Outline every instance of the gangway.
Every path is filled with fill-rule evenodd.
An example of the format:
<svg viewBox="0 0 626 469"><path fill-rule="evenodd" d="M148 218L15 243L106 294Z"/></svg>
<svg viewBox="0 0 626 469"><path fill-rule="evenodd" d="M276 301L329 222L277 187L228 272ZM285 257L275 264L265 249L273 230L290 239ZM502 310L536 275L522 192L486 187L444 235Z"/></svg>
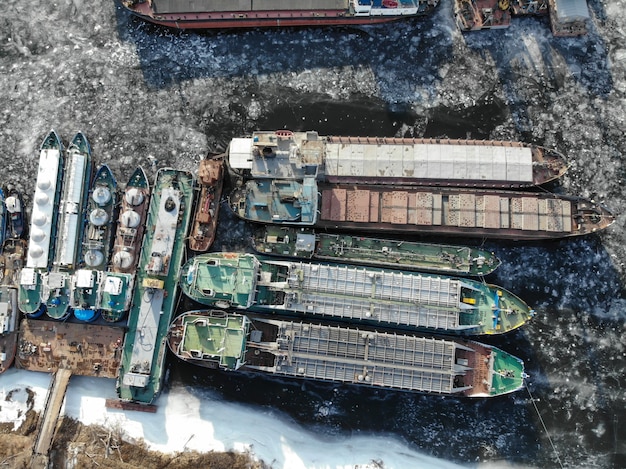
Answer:
<svg viewBox="0 0 626 469"><path fill-rule="evenodd" d="M31 468L36 469L44 469L48 467L48 458L61 410L72 373L71 369L59 368L54 374L49 388L43 413L40 418L31 459Z"/></svg>

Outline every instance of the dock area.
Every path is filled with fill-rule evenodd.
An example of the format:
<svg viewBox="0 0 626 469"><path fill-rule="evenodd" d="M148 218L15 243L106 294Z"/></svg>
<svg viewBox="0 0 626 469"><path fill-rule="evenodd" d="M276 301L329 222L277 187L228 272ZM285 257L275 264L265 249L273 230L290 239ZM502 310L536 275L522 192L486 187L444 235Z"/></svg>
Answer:
<svg viewBox="0 0 626 469"><path fill-rule="evenodd" d="M56 372L61 369L65 369L76 375L112 378L117 378L125 332L122 327L40 320L24 318L21 324L17 354L15 363L18 368L34 371L51 372Z"/></svg>

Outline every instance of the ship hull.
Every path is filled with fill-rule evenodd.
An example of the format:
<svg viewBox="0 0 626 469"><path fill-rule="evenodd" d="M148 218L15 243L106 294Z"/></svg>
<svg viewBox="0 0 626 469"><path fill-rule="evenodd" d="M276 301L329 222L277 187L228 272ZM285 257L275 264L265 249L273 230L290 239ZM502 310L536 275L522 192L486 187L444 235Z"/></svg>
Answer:
<svg viewBox="0 0 626 469"><path fill-rule="evenodd" d="M97 170L93 180L92 188L87 202L85 232L82 247L81 264L89 268L99 270L106 270L111 253L114 241L117 217L118 202L117 189L117 183L108 165L102 165Z"/></svg>
<svg viewBox="0 0 626 469"><path fill-rule="evenodd" d="M229 308L301 318L320 318L345 323L356 323L421 332L466 336L493 335L507 333L520 327L531 319L535 313L524 301L505 289L473 280L441 275L347 264L269 259L246 254L228 253L207 253L195 257L182 266L179 280L183 293L195 301L206 306L225 309Z"/></svg>
<svg viewBox="0 0 626 469"><path fill-rule="evenodd" d="M251 137L233 138L227 151L229 167L236 174L244 178L263 179L303 179L314 175L318 182L368 184L518 189L542 185L560 178L567 171L568 165L563 155L548 148L512 141L338 136L320 136L316 131L298 132L278 131L255 131Z"/></svg>
<svg viewBox="0 0 626 469"><path fill-rule="evenodd" d="M200 186L200 194L189 239L189 247L192 251L199 252L206 252L213 243L216 233L220 203L223 185L224 173L224 164L223 157L218 157L211 159L204 159L200 161L198 181Z"/></svg>
<svg viewBox="0 0 626 469"><path fill-rule="evenodd" d="M162 167L157 174L147 219L147 227L136 276L136 285L133 292L133 299L128 321L128 331L125 338L117 386L118 395L121 400L150 405L159 395L164 377L164 366L167 348L165 338L176 303L178 290L178 279L186 241L185 237L190 223L194 186L195 182L192 173Z"/></svg>
<svg viewBox="0 0 626 469"><path fill-rule="evenodd" d="M122 200L121 208L119 212L115 239L111 261L111 271L119 273L134 273L137 265L144 235L146 218L150 201L150 189L148 180L143 168L138 167L131 176L126 186Z"/></svg>
<svg viewBox="0 0 626 469"><path fill-rule="evenodd" d="M501 191L481 189L426 188L404 187L384 188L379 186L331 185L319 185L321 196L321 212L315 224L316 228L321 229L403 234L418 234L435 236L468 237L525 241L564 238L590 234L606 228L614 222L616 218L605 208L585 198L540 192Z"/></svg>
<svg viewBox="0 0 626 469"><path fill-rule="evenodd" d="M398 239L394 240L318 232L309 229L264 225L255 232L252 241L252 248L260 254L338 262L346 262L399 269L420 270L429 272L462 275L483 276L492 273L501 263L494 253L479 249L461 246L412 242Z"/></svg>
<svg viewBox="0 0 626 469"><path fill-rule="evenodd" d="M437 5L438 1L424 2L417 2L404 9L396 0L385 0L373 9L359 5L360 13L354 14L348 7L348 2L331 2L306 9L284 2L284 8L280 8L278 1L266 9L251 2L242 9L226 10L223 3L215 2L204 2L203 6L199 6L194 2L180 2L177 7L174 2L162 2L167 4L162 10L156 1L149 2L134 0L126 0L121 3L128 11L145 21L162 26L178 29L220 29L243 28L265 28L362 25L386 23L430 14ZM246 2L240 2L241 6Z"/></svg>
<svg viewBox="0 0 626 469"><path fill-rule="evenodd" d="M522 388L525 376L523 361L497 348L473 341L417 335L400 334L389 331L305 322L282 321L207 310L185 312L174 320L169 328L168 341L170 349L179 359L203 368L260 372L280 377L325 381L383 389L478 398L492 397L512 393Z"/></svg>

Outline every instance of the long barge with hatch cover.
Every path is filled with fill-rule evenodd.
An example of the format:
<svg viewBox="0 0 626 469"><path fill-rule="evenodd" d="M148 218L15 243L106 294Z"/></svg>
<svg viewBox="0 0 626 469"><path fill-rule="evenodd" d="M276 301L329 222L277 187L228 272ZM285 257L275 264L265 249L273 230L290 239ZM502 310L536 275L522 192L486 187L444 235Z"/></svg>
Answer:
<svg viewBox="0 0 626 469"><path fill-rule="evenodd" d="M252 237L252 247L258 254L336 262L345 262L401 269L416 270L456 275L484 276L493 272L501 263L495 254L484 249L462 246L408 241L404 239L378 238L316 231L310 228L300 228L267 224L256 229Z"/></svg>
<svg viewBox="0 0 626 469"><path fill-rule="evenodd" d="M472 187L517 189L542 185L560 178L567 171L568 165L565 157L558 152L541 146L511 141L409 138L395 138L340 136L320 136L316 131L300 132L280 131L256 131L249 137L232 139L227 150L228 163L231 170L245 178L301 179L312 176L321 182L338 183Z"/></svg>
<svg viewBox="0 0 626 469"><path fill-rule="evenodd" d="M413 17L425 16L431 13L438 4L440 0L317 0L302 2L290 2L286 0L237 0L233 2L221 2L217 0L123 0L122 5L133 14L148 22L177 29L206 29L311 26L337 26L385 23Z"/></svg>
<svg viewBox="0 0 626 469"><path fill-rule="evenodd" d="M258 313L289 315L301 319L305 317L371 325L442 334L473 335L491 335L505 333L520 327L531 319L535 313L526 303L512 293L500 287L469 279L411 271L309 261L283 260L233 252L212 252L196 256L185 263L181 269L179 283L184 294L195 301L212 308L232 308Z"/></svg>
<svg viewBox="0 0 626 469"><path fill-rule="evenodd" d="M523 361L498 348L470 340L409 335L392 332L359 329L352 327L250 317L221 311L202 310L186 312L176 318L170 326L167 341L172 352L182 360L202 367L230 371L238 370L270 373L276 376L354 384L377 388L409 391L440 395L451 395L478 398L494 397L514 392L522 388L526 377Z"/></svg>
<svg viewBox="0 0 626 469"><path fill-rule="evenodd" d="M292 179L254 179L243 182L233 189L229 196L229 206L238 217L256 223L313 227L319 230L369 232L401 234L414 234L436 236L455 236L515 240L534 240L564 238L594 233L606 228L615 221L615 217L607 208L587 198L545 192L531 192L489 189L413 186L399 186L317 183L312 176L299 181Z"/></svg>

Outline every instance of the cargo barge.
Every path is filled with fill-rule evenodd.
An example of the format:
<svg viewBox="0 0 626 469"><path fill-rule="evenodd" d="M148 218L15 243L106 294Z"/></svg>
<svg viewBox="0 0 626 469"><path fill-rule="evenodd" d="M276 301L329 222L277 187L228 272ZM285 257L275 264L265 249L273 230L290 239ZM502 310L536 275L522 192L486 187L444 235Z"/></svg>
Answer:
<svg viewBox="0 0 626 469"><path fill-rule="evenodd" d="M237 370L269 373L275 376L319 380L384 389L479 398L494 397L514 392L522 388L526 377L523 361L495 347L474 341L409 335L348 327L288 321L280 321L216 311L189 311L176 318L171 325L168 336L168 344L173 353L180 359L202 367L231 371Z"/></svg>
<svg viewBox="0 0 626 469"><path fill-rule="evenodd" d="M516 240L537 240L563 238L591 234L607 228L615 221L615 217L607 208L587 198L543 192L531 192L466 188L368 185L362 184L317 184L312 177L301 181L276 179L252 179L236 187L229 196L229 205L236 215L249 222L294 226L313 227L319 230L371 233L414 234L436 236L452 236Z"/></svg>
<svg viewBox="0 0 626 469"><path fill-rule="evenodd" d="M500 287L464 278L346 264L281 260L240 253L217 252L202 254L191 259L183 265L180 275L180 286L185 295L197 302L212 308L233 308L256 313L287 315L301 319L305 317L441 334L474 335L492 335L505 333L521 327L536 314L526 303L512 293Z"/></svg>
<svg viewBox="0 0 626 469"><path fill-rule="evenodd" d="M258 254L337 262L345 262L400 269L415 270L456 275L484 276L493 272L501 263L494 253L483 249L462 246L415 242L398 239L385 239L315 231L309 228L299 228L267 224L257 229L252 238L252 247Z"/></svg>
<svg viewBox="0 0 626 469"><path fill-rule="evenodd" d="M558 152L541 146L512 141L340 136L321 136L315 131L301 132L279 131L256 131L249 137L232 139L227 150L229 168L243 178L303 179L307 177L314 177L320 182L340 183L505 188L512 189L538 186L554 181L566 173L568 164L564 156Z"/></svg>
<svg viewBox="0 0 626 469"><path fill-rule="evenodd" d="M408 18L428 15L433 11L439 2L438 0L316 0L298 3L285 0L238 0L234 2L221 2L217 0L123 0L121 5L133 14L148 22L177 29L209 29L311 26L336 26L373 24L390 22Z"/></svg>

